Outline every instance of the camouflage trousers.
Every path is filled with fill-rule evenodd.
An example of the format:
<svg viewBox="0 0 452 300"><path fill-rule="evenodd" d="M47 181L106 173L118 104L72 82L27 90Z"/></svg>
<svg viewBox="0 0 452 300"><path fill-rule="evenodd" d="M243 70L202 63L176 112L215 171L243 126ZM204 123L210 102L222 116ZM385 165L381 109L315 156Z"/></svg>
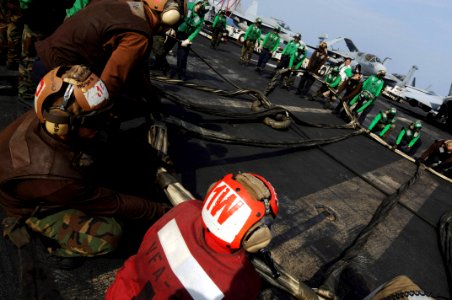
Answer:
<svg viewBox="0 0 452 300"><path fill-rule="evenodd" d="M18 94L21 100L31 103L34 99L35 90L37 85L32 78L32 69L37 55L35 47L35 42L43 39L43 35L39 33L34 32L25 24L22 37L22 52L21 59L19 65L19 75L18 90Z"/></svg>
<svg viewBox="0 0 452 300"><path fill-rule="evenodd" d="M6 62L7 66L13 69L16 69L21 57L21 39L23 28L23 18L20 11L19 0L8 0L6 1L1 1L0 16L0 61Z"/></svg>
<svg viewBox="0 0 452 300"><path fill-rule="evenodd" d="M48 248L49 253L61 257L89 257L103 255L108 253L116 249L122 234L122 226L113 217L97 216L91 216L75 209L68 209L38 217L34 216L27 219L26 224L34 231L56 241L59 246L57 247Z"/></svg>
<svg viewBox="0 0 452 300"><path fill-rule="evenodd" d="M212 33L211 43L211 47L214 48L218 47L221 42L221 39L223 35L223 29L219 28L220 29L214 29Z"/></svg>
<svg viewBox="0 0 452 300"><path fill-rule="evenodd" d="M255 41L245 41L241 51L240 62L243 63L249 64L251 57L254 51Z"/></svg>

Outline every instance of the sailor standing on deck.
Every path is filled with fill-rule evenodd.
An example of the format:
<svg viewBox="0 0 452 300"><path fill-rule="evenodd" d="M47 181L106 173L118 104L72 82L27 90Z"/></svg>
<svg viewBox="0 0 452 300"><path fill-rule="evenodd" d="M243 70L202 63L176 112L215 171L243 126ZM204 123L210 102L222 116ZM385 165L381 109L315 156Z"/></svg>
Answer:
<svg viewBox="0 0 452 300"><path fill-rule="evenodd" d="M177 63L176 70L170 74L170 78L177 74L179 80L186 80L187 62L190 50L191 45L193 41L199 33L201 29L204 22L204 18L207 11L208 0L202 0L192 3L188 3L187 8L187 14L184 19L182 23L178 28L177 32L176 37L178 41L177 56Z"/></svg>
<svg viewBox="0 0 452 300"><path fill-rule="evenodd" d="M266 64L278 48L280 44L280 37L279 35L280 31L280 27L278 26L274 28L273 32L271 32L267 33L261 46L260 47L261 50L258 61L255 71L260 72L265 68Z"/></svg>
<svg viewBox="0 0 452 300"><path fill-rule="evenodd" d="M221 38L226 29L226 19L225 10L221 9L217 15L215 17L214 21L212 25L212 32L211 47L212 49L216 49L219 45L221 41Z"/></svg>
<svg viewBox="0 0 452 300"><path fill-rule="evenodd" d="M301 38L301 34L297 33L294 37L284 48L281 54L281 58L280 61L274 70L278 70L283 68L287 68L289 65L291 57L297 52L298 48L303 47L305 46L300 43Z"/></svg>
<svg viewBox="0 0 452 300"><path fill-rule="evenodd" d="M261 18L257 17L254 24L251 24L248 28L245 34L244 39L243 46L241 50L240 63L242 65L248 65L257 42L258 47L259 46L261 39L261 35L262 33L260 28L262 23L262 22Z"/></svg>
<svg viewBox="0 0 452 300"><path fill-rule="evenodd" d="M320 68L325 64L328 59L327 46L326 42L321 42L318 48L314 51L309 59L308 67L307 65L306 70L300 80L298 85L297 90L295 94L303 96L307 94L312 85L315 81L314 75L318 75Z"/></svg>
<svg viewBox="0 0 452 300"><path fill-rule="evenodd" d="M282 79L283 83L282 87L288 89L290 88L291 84L291 79L290 79L293 72L294 71L301 69L302 66L306 58L306 48L303 44L302 46L298 48L296 52L292 54L290 58L288 67L291 71L284 74Z"/></svg>
<svg viewBox="0 0 452 300"><path fill-rule="evenodd" d="M204 201L192 200L186 201L173 208L148 230L137 254L128 259L116 275L115 280L107 292L105 299L256 299L260 292L261 280L247 256L247 252L254 253L267 246L271 239L270 224L277 215L279 210L277 196L271 184L261 176L249 173L241 173L227 175L211 186Z"/></svg>

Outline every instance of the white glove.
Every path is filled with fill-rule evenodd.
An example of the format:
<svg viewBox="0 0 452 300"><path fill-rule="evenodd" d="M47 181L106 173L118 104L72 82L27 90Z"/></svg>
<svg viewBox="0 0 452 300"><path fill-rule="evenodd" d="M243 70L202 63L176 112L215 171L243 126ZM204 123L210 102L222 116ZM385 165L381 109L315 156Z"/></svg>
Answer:
<svg viewBox="0 0 452 300"><path fill-rule="evenodd" d="M258 46L257 50L259 53L263 51L261 50L264 49L260 46Z"/></svg>
<svg viewBox="0 0 452 300"><path fill-rule="evenodd" d="M187 47L187 46L192 44L192 43L189 39L185 39L187 40L183 40L181 43L182 48L183 47Z"/></svg>

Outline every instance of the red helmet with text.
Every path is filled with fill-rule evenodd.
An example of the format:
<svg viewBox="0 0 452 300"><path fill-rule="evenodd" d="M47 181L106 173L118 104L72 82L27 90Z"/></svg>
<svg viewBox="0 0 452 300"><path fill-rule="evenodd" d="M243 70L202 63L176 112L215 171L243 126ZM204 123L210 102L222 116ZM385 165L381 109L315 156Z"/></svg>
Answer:
<svg viewBox="0 0 452 300"><path fill-rule="evenodd" d="M205 238L212 240L221 247L231 250L242 248L249 252L256 252L265 247L270 243L271 239L270 225L278 213L279 208L277 196L273 187L265 178L256 174L248 173L241 173L237 174L228 174L219 181L213 184L205 198L202 210L202 222L205 229Z"/></svg>
<svg viewBox="0 0 452 300"><path fill-rule="evenodd" d="M75 127L82 125L87 126L100 110L108 106L109 102L109 95L106 87L102 80L89 70L86 66L79 65L73 66L61 66L54 69L47 73L41 80L35 92L34 106L36 114L40 122L45 125L46 130L53 135L65 136Z"/></svg>

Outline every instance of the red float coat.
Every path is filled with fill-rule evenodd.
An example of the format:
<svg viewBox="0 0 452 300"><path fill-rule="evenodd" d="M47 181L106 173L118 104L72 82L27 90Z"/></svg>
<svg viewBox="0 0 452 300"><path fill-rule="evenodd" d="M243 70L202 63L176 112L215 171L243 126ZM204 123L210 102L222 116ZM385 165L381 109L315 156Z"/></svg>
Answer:
<svg viewBox="0 0 452 300"><path fill-rule="evenodd" d="M114 281L107 291L106 299L180 299L256 299L260 291L260 279L254 268L247 258L245 251L240 250L232 254L220 254L208 247L204 239L201 217L202 201L192 200L181 204L171 210L156 222L147 232L137 254L129 258L118 272Z"/></svg>

